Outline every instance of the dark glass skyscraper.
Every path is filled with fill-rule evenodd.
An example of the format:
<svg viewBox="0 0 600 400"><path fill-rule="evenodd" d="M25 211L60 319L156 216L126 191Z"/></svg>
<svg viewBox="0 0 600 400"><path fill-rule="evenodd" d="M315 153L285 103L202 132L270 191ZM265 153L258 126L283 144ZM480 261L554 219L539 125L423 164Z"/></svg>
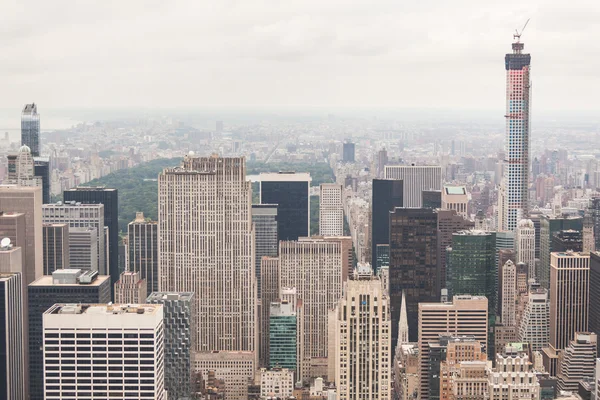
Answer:
<svg viewBox="0 0 600 400"><path fill-rule="evenodd" d="M278 241L296 241L300 237L308 237L310 234L310 206L309 191L311 178L308 173L281 172L277 173L266 173L260 174L260 200L261 204L266 204L277 205L278 233Z"/></svg>
<svg viewBox="0 0 600 400"><path fill-rule="evenodd" d="M589 320L588 324L590 332L600 332L600 252L591 252L590 255L589 289Z"/></svg>
<svg viewBox="0 0 600 400"><path fill-rule="evenodd" d="M49 157L36 156L34 159L34 175L39 176L42 180L42 196L43 204L49 204L51 200L50 197L50 166Z"/></svg>
<svg viewBox="0 0 600 400"><path fill-rule="evenodd" d="M147 293L157 292L159 287L158 280L158 221L146 220L142 211L136 214L136 219L128 224L128 271L140 272L142 278L146 280L147 286Z"/></svg>
<svg viewBox="0 0 600 400"><path fill-rule="evenodd" d="M372 182L372 212L371 216L372 244L372 259L371 264L375 270L377 266L377 246L382 245L389 244L390 232L390 213L394 208L403 206L403 181L399 180L375 179Z"/></svg>
<svg viewBox="0 0 600 400"><path fill-rule="evenodd" d="M110 278L106 276L98 276L96 271L87 271L67 269L54 272L52 276L44 276L30 284L28 288L29 329L30 385L30 399L35 400L44 400L43 378L44 374L43 351L43 313L56 303L70 304L75 303L85 303L90 304L107 303L111 301L111 287ZM49 375L54 373L48 370Z"/></svg>
<svg viewBox="0 0 600 400"><path fill-rule="evenodd" d="M550 254L555 251L553 245L554 245L552 239L555 233L564 230L573 230L581 232L583 231L583 217L559 216L550 216L542 215L540 221L540 263L537 277L541 286L549 290L550 280Z"/></svg>
<svg viewBox="0 0 600 400"><path fill-rule="evenodd" d="M438 244L437 221L437 216L434 210L417 208L396 208L390 215L389 235L390 255L389 278L390 305L392 321L392 343L396 343L398 335L398 323L400 315L402 296L403 291L406 299L407 318L409 327L409 341L414 342L418 341L418 302L438 302L440 298L440 274L437 253Z"/></svg>
<svg viewBox="0 0 600 400"><path fill-rule="evenodd" d="M40 155L40 116L37 112L37 105L33 103L31 104L26 104L22 110L21 121L21 144L30 147L32 156L36 157Z"/></svg>
<svg viewBox="0 0 600 400"><path fill-rule="evenodd" d="M118 193L117 189L107 188L103 186L97 187L77 187L64 191L64 201L75 201L84 204L104 204L104 224L109 228L108 255L109 267L107 270L113 283L118 281L120 276L118 261L119 227L118 206Z"/></svg>
<svg viewBox="0 0 600 400"><path fill-rule="evenodd" d="M347 162L351 163L355 162L355 143L349 142L345 142L343 145L343 162Z"/></svg>
<svg viewBox="0 0 600 400"><path fill-rule="evenodd" d="M581 231L573 230L562 230L553 234L552 239L552 251L555 252L568 252L566 251L583 252L583 237Z"/></svg>
<svg viewBox="0 0 600 400"><path fill-rule="evenodd" d="M255 267L257 279L257 286L258 296L260 299L261 293L261 276L260 272L261 260L263 256L273 257L277 257L278 251L277 205L265 204L252 204L252 218L255 228Z"/></svg>

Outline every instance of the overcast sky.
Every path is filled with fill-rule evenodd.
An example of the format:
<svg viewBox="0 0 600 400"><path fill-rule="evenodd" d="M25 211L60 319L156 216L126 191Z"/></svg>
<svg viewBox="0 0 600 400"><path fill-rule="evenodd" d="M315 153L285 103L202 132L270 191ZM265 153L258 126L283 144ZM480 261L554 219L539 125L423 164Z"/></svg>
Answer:
<svg viewBox="0 0 600 400"><path fill-rule="evenodd" d="M124 107L227 106L421 107L501 109L504 105L505 85L504 53L510 52L513 31L532 18L522 38L526 50L532 54L533 106L535 110L600 110L600 0L405 0L383 1L319 0L192 0L188 1L138 0L56 0L0 1L0 108L13 108L34 100L45 108L78 107Z"/></svg>

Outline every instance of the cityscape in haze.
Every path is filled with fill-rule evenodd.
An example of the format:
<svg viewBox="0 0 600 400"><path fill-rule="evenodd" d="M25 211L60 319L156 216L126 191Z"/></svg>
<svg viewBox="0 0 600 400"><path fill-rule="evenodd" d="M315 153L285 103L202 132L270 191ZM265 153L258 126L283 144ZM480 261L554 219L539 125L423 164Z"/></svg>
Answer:
<svg viewBox="0 0 600 400"><path fill-rule="evenodd" d="M0 310L0 400L119 399L206 400L600 400L600 152L599 85L596 56L600 4L578 0L570 7L555 1L521 1L484 5L467 0L399 5L392 2L228 2L71 2L60 0L26 10L12 3L0 19L6 58L0 67L6 82L0 101Z"/></svg>

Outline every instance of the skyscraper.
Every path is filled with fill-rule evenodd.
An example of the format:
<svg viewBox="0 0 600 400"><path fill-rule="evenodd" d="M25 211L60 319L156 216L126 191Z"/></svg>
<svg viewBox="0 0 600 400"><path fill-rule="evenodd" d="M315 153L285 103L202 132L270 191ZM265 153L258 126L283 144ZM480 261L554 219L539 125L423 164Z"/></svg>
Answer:
<svg viewBox="0 0 600 400"><path fill-rule="evenodd" d="M31 104L26 104L22 110L21 119L21 141L22 145L26 145L30 148L33 156L39 156L41 148L40 141L40 116L37 111L37 105L33 103Z"/></svg>
<svg viewBox="0 0 600 400"><path fill-rule="evenodd" d="M459 216L464 218L468 218L468 194L467 190L465 186L456 186L444 185L442 192L442 201L441 208L448 210L455 210Z"/></svg>
<svg viewBox="0 0 600 400"><path fill-rule="evenodd" d="M50 190L50 171L50 158L43 156L35 156L34 159L34 175L41 180L42 192L42 199L44 204L51 203Z"/></svg>
<svg viewBox="0 0 600 400"><path fill-rule="evenodd" d="M334 311L330 316L334 331L330 340L334 342L336 372L335 379L339 399L390 399L391 381L391 335L389 311L389 301L383 290L380 279L372 277L372 271L369 265L364 266L359 264L354 280L349 280L345 285L344 295L339 301Z"/></svg>
<svg viewBox="0 0 600 400"><path fill-rule="evenodd" d="M44 275L51 275L55 270L68 268L70 267L69 252L69 226L66 224L43 224L43 267Z"/></svg>
<svg viewBox="0 0 600 400"><path fill-rule="evenodd" d="M521 319L518 334L518 341L524 343L529 343L532 351L541 351L549 342L550 303L547 290L543 288L538 288L530 290L528 301Z"/></svg>
<svg viewBox="0 0 600 400"><path fill-rule="evenodd" d="M259 327L259 361L262 367L266 367L269 365L270 337L270 309L271 303L276 302L281 298L279 282L280 277L279 264L279 259L275 257L262 257L260 265L260 273L262 276L261 285Z"/></svg>
<svg viewBox="0 0 600 400"><path fill-rule="evenodd" d="M353 143L349 141L348 141L344 143L343 144L343 162L347 163L351 163L355 162L355 143Z"/></svg>
<svg viewBox="0 0 600 400"><path fill-rule="evenodd" d="M542 287L549 288L550 278L550 268L551 258L550 254L555 251L553 247L553 243L552 239L554 234L562 230L568 230L583 231L583 218L578 216L576 217L572 217L564 215L558 216L550 216L542 215L540 221L540 259L539 270L536 271L538 280Z"/></svg>
<svg viewBox="0 0 600 400"><path fill-rule="evenodd" d="M343 188L341 184L331 183L322 183L320 187L319 220L319 236L343 236L344 221L342 197L343 192Z"/></svg>
<svg viewBox="0 0 600 400"><path fill-rule="evenodd" d="M527 265L529 278L531 279L536 277L535 264L535 243L536 239L535 234L535 228L534 223L530 220L520 220L516 229L515 242L515 248L517 259L517 263L523 262Z"/></svg>
<svg viewBox="0 0 600 400"><path fill-rule="evenodd" d="M102 274L106 274L105 265L105 259L106 253L104 223L105 223L104 212L104 204L84 204L73 201L63 203L61 202L54 204L46 204L42 205L43 223L61 223L68 224L71 234L74 228L94 228L95 232L97 246L97 260L92 269Z"/></svg>
<svg viewBox="0 0 600 400"><path fill-rule="evenodd" d="M22 277L20 273L14 272L0 272L0 399L26 400L28 389L26 385L28 372L27 367L27 355L25 324L25 316L27 312L24 300Z"/></svg>
<svg viewBox="0 0 600 400"><path fill-rule="evenodd" d="M278 240L298 240L299 237L307 237L310 233L310 204L309 193L311 178L309 173L282 172L277 173L260 173L260 204L276 204L278 207Z"/></svg>
<svg viewBox="0 0 600 400"><path fill-rule="evenodd" d="M210 157L195 157L190 155L185 157L180 167L166 168L159 176L159 277L159 291L192 292L199 294L195 297L193 330L197 337L195 349L199 362L213 350L257 352L256 325L257 321L256 286L254 263L254 234L251 216L251 184L246 179L246 166L244 157L221 158L215 155Z"/></svg>
<svg viewBox="0 0 600 400"><path fill-rule="evenodd" d="M23 245L24 279L25 283L29 284L43 275L43 257L41 244L43 239L42 224L42 193L40 187L23 187L6 185L8 186L0 186L0 210L7 212L21 213L25 214L25 240ZM15 243L19 246L19 240Z"/></svg>
<svg viewBox="0 0 600 400"><path fill-rule="evenodd" d="M164 364L165 386L169 400L176 400L191 396L192 392L192 355L195 335L193 330L194 322L194 293L173 293L155 292L147 297L147 304L161 304L163 308L164 322Z"/></svg>
<svg viewBox="0 0 600 400"><path fill-rule="evenodd" d="M414 208L395 208L394 212L390 214L390 254L389 277L390 305L392 325L392 343L396 343L398 335L398 324L403 293L405 293L409 328L409 340L414 343L417 339L418 304L422 302L435 302L440 300L440 275L437 253L438 247L437 216L434 210Z"/></svg>
<svg viewBox="0 0 600 400"><path fill-rule="evenodd" d="M258 298L260 298L262 289L261 282L261 261L263 257L277 257L278 251L277 207L277 205L261 204L252 204L252 221L254 225L255 235L255 265L257 281Z"/></svg>
<svg viewBox="0 0 600 400"><path fill-rule="evenodd" d="M516 326L516 311L517 289L517 269L513 262L509 260L502 266L499 278L499 289L502 294L502 302L500 305L500 311L501 321L504 326Z"/></svg>
<svg viewBox="0 0 600 400"><path fill-rule="evenodd" d="M280 242L279 260L280 266L280 287L296 287L297 295L303 302L304 353L301 361L304 369L308 371L309 376L316 376L306 364L319 359L328 359L328 310L334 307L342 294L343 261L342 246L341 242L330 242L320 238L302 238L298 241L286 241Z"/></svg>
<svg viewBox="0 0 600 400"><path fill-rule="evenodd" d="M530 94L531 90L530 75L530 69L531 55L521 53L525 45L518 40L512 44L513 53L505 56L505 67L507 72L506 95L506 133L503 187L503 217L500 226L500 231L512 231L516 229L518 221L528 216L529 208L528 194L529 190L530 124Z"/></svg>
<svg viewBox="0 0 600 400"><path fill-rule="evenodd" d="M158 281L158 221L145 220L143 212L137 212L135 220L128 224L128 270L134 272L140 272L142 278L145 279L147 286L147 293L158 291L159 282Z"/></svg>
<svg viewBox="0 0 600 400"><path fill-rule="evenodd" d="M530 362L528 352L523 350L523 344L514 343L507 346L496 353L496 368L488 370L488 385L486 393L486 399L495 400L518 399L538 399L541 391L537 376L537 371L532 370L532 363Z"/></svg>
<svg viewBox="0 0 600 400"><path fill-rule="evenodd" d="M440 166L426 166L404 165L394 165L390 166L385 166L385 179L403 180L403 207L414 207L418 208L422 207L422 191L427 190L442 190L442 174Z"/></svg>
<svg viewBox="0 0 600 400"><path fill-rule="evenodd" d="M119 235L118 200L118 193L117 189L101 186L93 187L78 187L67 190L63 193L65 202L72 201L79 202L83 204L104 204L104 219L103 226L109 227L108 238L108 258L105 262L108 267L106 270L106 274L110 275L113 283L119 279L118 253Z"/></svg>
<svg viewBox="0 0 600 400"><path fill-rule="evenodd" d="M44 400L44 366L43 357L44 341L42 315L53 305L57 303L71 304L76 303L84 303L97 304L110 302L111 286L109 276L98 276L97 272L67 269L55 271L51 276L44 276L29 285L28 289L29 339L29 351L30 363L29 367L30 381L30 395L32 400ZM54 377L57 375L50 375L47 377ZM57 374L54 372L47 371L52 374Z"/></svg>
<svg viewBox="0 0 600 400"><path fill-rule="evenodd" d="M551 253L550 290L550 345L557 350L562 350L574 339L576 332L586 332L588 328L589 308L589 288L590 258L589 254L583 253L565 252L567 253Z"/></svg>
<svg viewBox="0 0 600 400"><path fill-rule="evenodd" d="M287 301L271 302L270 307L269 340L269 368L286 368L292 371L297 371L297 363L298 345L297 341L298 327L297 314L295 308L295 304Z"/></svg>
<svg viewBox="0 0 600 400"><path fill-rule="evenodd" d="M379 245L389 244L390 225L390 213L397 207L403 207L403 182L399 180L375 179L372 182L371 232L372 266L377 267L377 251Z"/></svg>
<svg viewBox="0 0 600 400"><path fill-rule="evenodd" d="M552 237L552 250L555 252L564 252L568 251L581 252L583 251L583 239L581 231L571 230L561 230L561 231L554 233Z"/></svg>
<svg viewBox="0 0 600 400"><path fill-rule="evenodd" d="M457 232L474 228L474 222L466 219L458 215L455 210L439 210L436 210L437 220L437 228L439 233L438 240L438 259L440 267L440 285L443 289L447 287L446 276L447 260L448 254L447 250L452 244L452 235Z"/></svg>
<svg viewBox="0 0 600 400"><path fill-rule="evenodd" d="M17 153L7 155L8 170L7 179L7 183L19 186L25 186L42 187L43 185L41 177L36 175L34 158L31 153L31 150L27 145L22 145Z"/></svg>
<svg viewBox="0 0 600 400"><path fill-rule="evenodd" d="M98 270L98 241L97 232L95 227L73 227L69 229L69 258L70 262L69 267L72 268L88 270Z"/></svg>
<svg viewBox="0 0 600 400"><path fill-rule="evenodd" d="M595 378L595 372L597 353L597 335L592 332L576 332L568 347L565 348L560 365L560 371L557 376L558 380L558 390L576 392L580 381L586 378Z"/></svg>
<svg viewBox="0 0 600 400"><path fill-rule="evenodd" d="M590 282L589 287L589 331L594 332L600 332L600 252L597 251L590 253L590 267L589 278Z"/></svg>
<svg viewBox="0 0 600 400"><path fill-rule="evenodd" d="M121 273L119 281L114 284L114 298L116 303L125 304L142 304L146 302L147 294L147 285L145 279L142 279L140 272L125 271Z"/></svg>
<svg viewBox="0 0 600 400"><path fill-rule="evenodd" d="M165 347L164 342L163 306L145 304L132 306L113 304L55 304L43 313L44 397L48 400L75 398L95 397L95 393L109 393L110 399L135 399L150 398L160 400L166 400L164 368ZM79 342L89 342L93 340L93 346L73 347L74 337Z"/></svg>

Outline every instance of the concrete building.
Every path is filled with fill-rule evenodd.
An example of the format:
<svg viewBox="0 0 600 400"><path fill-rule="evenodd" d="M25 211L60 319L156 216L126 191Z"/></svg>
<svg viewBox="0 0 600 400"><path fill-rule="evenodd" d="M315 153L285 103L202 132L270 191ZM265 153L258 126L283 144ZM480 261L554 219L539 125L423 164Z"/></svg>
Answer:
<svg viewBox="0 0 600 400"><path fill-rule="evenodd" d="M447 288L447 284L446 280L447 272L446 270L447 266L448 254L447 250L452 244L453 233L474 228L474 222L466 219L458 215L455 210L436 210L437 220L437 229L439 233L438 240L438 256L440 272L440 284L441 288Z"/></svg>
<svg viewBox="0 0 600 400"><path fill-rule="evenodd" d="M583 221L582 217L576 217L564 215L558 216L550 216L542 215L540 218L540 259L539 270L536 271L538 280L542 287L550 289L550 275L551 253L554 252L552 239L554 234L562 230L569 230L582 231L583 227Z"/></svg>
<svg viewBox="0 0 600 400"><path fill-rule="evenodd" d="M404 165L387 165L385 168L385 179L402 180L404 188L403 193L403 207L411 207L418 208L422 207L422 191L427 190L442 190L442 172L440 166L426 166Z"/></svg>
<svg viewBox="0 0 600 400"><path fill-rule="evenodd" d="M499 288L502 293L501 314L500 313L502 324L506 326L515 326L517 322L516 315L517 287L517 273L516 266L509 260L504 265L501 270L500 288Z"/></svg>
<svg viewBox="0 0 600 400"><path fill-rule="evenodd" d="M261 261L263 257L277 257L278 251L277 206L269 204L252 204L252 221L254 225L255 235L255 263L257 282L258 298L261 298L262 285L261 284Z"/></svg>
<svg viewBox="0 0 600 400"><path fill-rule="evenodd" d="M159 290L166 292L193 292L199 295L195 297L193 330L197 337L195 349L199 358L205 356L210 358L213 351L248 352L257 355L257 293L254 263L254 233L251 216L251 184L246 179L246 166L244 157L221 158L215 155L208 157L196 157L189 155L184 158L181 166L164 170L158 177L159 197Z"/></svg>
<svg viewBox="0 0 600 400"><path fill-rule="evenodd" d="M597 334L589 332L577 332L564 351L560 365L560 370L557 376L558 380L558 390L577 392L579 382L587 378L594 378L597 355Z"/></svg>
<svg viewBox="0 0 600 400"><path fill-rule="evenodd" d="M279 301L280 297L280 281L279 258L262 257L260 267L262 276L261 283L260 309L259 318L259 362L261 366L268 367L270 358L269 349L270 351L270 307L273 302Z"/></svg>
<svg viewBox="0 0 600 400"><path fill-rule="evenodd" d="M192 384L192 361L195 337L193 329L195 313L193 309L194 305L194 293L174 293L154 292L147 297L147 304L162 304L164 319L164 382L169 400L178 400L193 395Z"/></svg>
<svg viewBox="0 0 600 400"><path fill-rule="evenodd" d="M305 237L310 235L310 197L309 193L311 178L309 173L282 172L277 173L260 173L260 204L276 204L278 207L278 241L284 240L288 241L297 240L301 237Z"/></svg>
<svg viewBox="0 0 600 400"><path fill-rule="evenodd" d="M285 368L269 369L262 368L260 371L260 393L261 399L286 399L292 397L294 389L294 371Z"/></svg>
<svg viewBox="0 0 600 400"><path fill-rule="evenodd" d="M70 257L69 226L66 224L43 224L43 267L44 275L51 275L55 270L68 268L71 266L70 261Z"/></svg>
<svg viewBox="0 0 600 400"><path fill-rule="evenodd" d="M487 346L488 338L488 299L482 296L462 295L464 296L454 296L451 303L419 303L418 333L419 361L419 378L420 386L419 399L424 400L429 399L429 388L431 383L429 379L430 361L430 354L429 342L436 342L441 334L464 336L471 336L483 346Z"/></svg>
<svg viewBox="0 0 600 400"><path fill-rule="evenodd" d="M43 222L51 224L60 223L69 225L69 231L70 235L74 230L71 228L92 228L95 230L97 254L97 262L92 266L91 270L96 271L103 275L107 273L105 268L106 264L106 246L104 226L104 204L85 204L74 202L61 202L54 204L45 204L42 206ZM72 241L72 236L69 241Z"/></svg>
<svg viewBox="0 0 600 400"><path fill-rule="evenodd" d="M540 399L540 394L541 390L536 373L532 368L532 363L530 362L528 352L523 349L522 344L518 343L514 343L506 346L503 351L496 354L496 364L495 368L489 368L488 373L488 382L487 395L486 399L495 400L518 399Z"/></svg>
<svg viewBox="0 0 600 400"><path fill-rule="evenodd" d="M329 340L334 342L335 356L335 380L339 400L364 398L389 400L391 395L391 367L390 356L392 352L391 339L391 324L389 312L389 300L384 291L380 280L372 276L372 271L369 264L363 265L359 264L354 279L346 282L344 292L335 309L330 315L333 333Z"/></svg>
<svg viewBox="0 0 600 400"><path fill-rule="evenodd" d="M536 277L535 264L535 260L536 240L534 223L528 219L524 219L518 222L515 238L515 249L518 263L522 262L526 264L528 268L528 276L530 279Z"/></svg>
<svg viewBox="0 0 600 400"><path fill-rule="evenodd" d="M469 198L467 190L465 186L456 186L444 185L444 186L441 192L442 194L442 199L441 208L447 210L455 210L458 215L466 219L470 218L469 217L468 212L468 204Z"/></svg>
<svg viewBox="0 0 600 400"><path fill-rule="evenodd" d="M302 238L298 241L286 241L280 242L279 258L280 272L280 287L294 287L297 291L297 295L303 302L304 353L301 358L304 370L312 369L304 364L318 362L321 358L327 366L328 348L328 310L336 305L342 294L343 266L342 243L328 241L322 238ZM313 372L307 372L310 376Z"/></svg>
<svg viewBox="0 0 600 400"><path fill-rule="evenodd" d="M0 209L6 213L21 213L25 215L25 240L23 244L20 244L20 239L15 242L17 246L22 246L23 257L25 273L24 278L25 283L29 284L43 275L43 257L41 244L43 239L42 224L42 195L41 188L37 187L24 187L4 185L0 187Z"/></svg>
<svg viewBox="0 0 600 400"><path fill-rule="evenodd" d="M589 253L581 253L568 252L564 253L551 253L550 287L550 345L557 350L562 350L574 339L576 332L587 332L588 328L589 308L589 291L590 257Z"/></svg>
<svg viewBox="0 0 600 400"><path fill-rule="evenodd" d="M463 398L476 399L481 398L482 400L487 390L487 378L486 374L487 362L487 356L481 344L472 337L453 337L447 342L445 351L446 353L445 360L441 361L439 371L439 400L453 400ZM429 396L430 399L434 396Z"/></svg>
<svg viewBox="0 0 600 400"><path fill-rule="evenodd" d="M590 255L590 268L589 277L590 281L589 286L589 322L588 327L590 332L600 332L600 252L592 252Z"/></svg>
<svg viewBox="0 0 600 400"><path fill-rule="evenodd" d="M136 272L140 272L142 278L145 279L147 286L147 293L158 291L159 284L158 273L158 222L149 220L145 218L143 212L137 212L135 220L128 224L128 254L127 259L128 271Z"/></svg>
<svg viewBox="0 0 600 400"><path fill-rule="evenodd" d="M299 351L298 346L298 320L296 310L296 305L292 302L282 301L280 302L272 302L270 305L269 346L269 368L284 368L293 372L301 372L297 369L298 363L297 356Z"/></svg>
<svg viewBox="0 0 600 400"><path fill-rule="evenodd" d="M540 351L549 344L550 335L549 331L550 313L550 305L548 291L543 288L538 288L530 291L527 304L520 322L518 334L518 341L522 343L529 343L530 347L532 351Z"/></svg>
<svg viewBox="0 0 600 400"><path fill-rule="evenodd" d="M343 236L344 232L344 220L342 198L343 186L335 183L322 183L320 187L319 218L319 236Z"/></svg>
<svg viewBox="0 0 600 400"><path fill-rule="evenodd" d="M27 310L23 290L22 275L17 272L0 272L0 356L0 399L23 400L28 398L27 344L26 321Z"/></svg>
<svg viewBox="0 0 600 400"><path fill-rule="evenodd" d="M29 285L28 289L29 333L29 353L30 363L29 367L30 385L30 395L32 400L44 400L44 377L43 346L44 341L42 316L44 312L57 303L82 303L97 304L110 302L111 285L109 276L100 276L94 271L87 271L66 269L56 271L50 276L44 276Z"/></svg>
<svg viewBox="0 0 600 400"><path fill-rule="evenodd" d="M248 352L244 351L240 352L219 351L215 351L210 353L204 354L196 353L194 356L194 371L201 374L204 380L208 380L209 371L213 371L215 379L222 379L225 384L226 400L248 400L248 385L254 380L256 368L255 356L254 352Z"/></svg>
<svg viewBox="0 0 600 400"><path fill-rule="evenodd" d="M97 228L89 226L87 227L73 227L69 229L69 257L70 263L69 267L79 269L94 271L98 271L98 245Z"/></svg>
<svg viewBox="0 0 600 400"><path fill-rule="evenodd" d="M138 272L125 271L121 273L120 278L114 285L114 294L115 302L121 304L141 304L146 302L147 294L147 285L145 280L141 278L141 274Z"/></svg>
<svg viewBox="0 0 600 400"><path fill-rule="evenodd" d="M167 399L164 384L164 345L163 310L162 306L145 304L132 306L113 304L55 304L43 314L44 395L46 400L92 397L92 393L110 393L110 398L120 399L149 398L160 400ZM76 335L78 341L94 340L94 346L88 347L77 346L77 351L73 351L73 339Z"/></svg>

